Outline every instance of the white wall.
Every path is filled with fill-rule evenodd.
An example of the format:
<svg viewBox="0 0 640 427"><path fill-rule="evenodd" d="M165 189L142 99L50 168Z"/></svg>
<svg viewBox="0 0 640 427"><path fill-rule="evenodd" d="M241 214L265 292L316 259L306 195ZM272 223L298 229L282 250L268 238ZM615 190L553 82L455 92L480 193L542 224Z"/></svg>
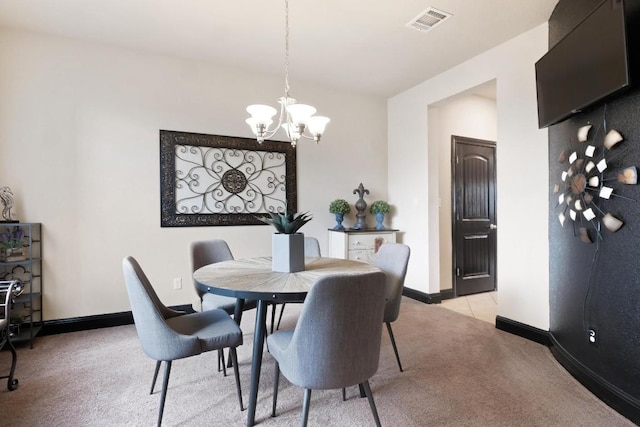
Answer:
<svg viewBox="0 0 640 427"><path fill-rule="evenodd" d="M269 76L79 41L0 29L0 185L11 186L17 200L16 209L22 222L43 222L45 320L130 310L121 273L121 259L128 254L136 257L163 299L168 305L190 303L196 300L190 280L188 246L193 239L226 238L236 257L269 256L272 230L269 226L160 228L159 151L159 129L251 137L244 108L251 103L274 104L282 94L285 76ZM384 100L296 82L292 75L292 96L318 107L319 112L333 119L319 145L303 141L298 144L298 210L311 212L316 218L302 229L305 234L317 236L326 252L327 230L335 222L327 207L332 199L358 200L352 193L361 181L372 192L368 201L387 198L386 106ZM173 277L182 277L183 290L172 290Z"/></svg>
<svg viewBox="0 0 640 427"><path fill-rule="evenodd" d="M495 100L480 96L469 94L463 94L440 102L429 107L428 112L429 140L435 144L438 151L438 175L439 183L438 187L439 197L438 222L439 248L440 291L452 288L453 277L452 272L452 195L451 191L452 181L451 159L452 149L452 135L485 140L496 141L497 137L497 113Z"/></svg>
<svg viewBox="0 0 640 427"><path fill-rule="evenodd" d="M498 286L499 290L498 315L545 330L549 328L547 215L548 207L547 158L548 152L546 131L537 130L536 97L534 63L547 51L548 25L544 24L461 64L388 100L388 128L389 194L391 203L396 206L398 214L393 221L393 227L405 231L402 240L412 247L412 255L406 281L408 287L430 294L440 291L438 212L438 144L432 140L428 124L428 107L434 103L493 79L497 79L497 139L499 146L497 153L498 271Z"/></svg>

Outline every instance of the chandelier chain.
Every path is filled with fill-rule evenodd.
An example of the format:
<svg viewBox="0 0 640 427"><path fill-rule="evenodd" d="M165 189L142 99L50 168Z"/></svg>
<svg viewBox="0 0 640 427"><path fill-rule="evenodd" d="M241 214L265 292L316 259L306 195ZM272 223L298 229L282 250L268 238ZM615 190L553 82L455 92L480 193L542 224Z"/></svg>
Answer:
<svg viewBox="0 0 640 427"><path fill-rule="evenodd" d="M288 0L285 0L285 101L287 101L289 97L289 9Z"/></svg>

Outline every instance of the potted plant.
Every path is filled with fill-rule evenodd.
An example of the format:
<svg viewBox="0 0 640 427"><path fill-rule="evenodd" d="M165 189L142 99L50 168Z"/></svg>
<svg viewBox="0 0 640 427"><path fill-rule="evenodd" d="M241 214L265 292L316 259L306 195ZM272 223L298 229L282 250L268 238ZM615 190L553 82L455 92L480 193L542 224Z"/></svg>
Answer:
<svg viewBox="0 0 640 427"><path fill-rule="evenodd" d="M348 214L351 210L349 204L346 200L342 199L336 199L331 202L329 208L329 212L335 215L335 217L337 224L333 228L333 230L344 230L344 226L342 224L343 219L345 214Z"/></svg>
<svg viewBox="0 0 640 427"><path fill-rule="evenodd" d="M295 272L304 270L304 235L297 231L313 218L307 212L301 213L275 213L271 212L268 217L257 217L260 221L274 226L277 232L272 235L272 270L279 272Z"/></svg>
<svg viewBox="0 0 640 427"><path fill-rule="evenodd" d="M385 201L379 200L372 203L370 207L370 212L376 215L377 224L375 228L379 230L383 230L385 229L383 224L384 216L390 212L390 205Z"/></svg>
<svg viewBox="0 0 640 427"><path fill-rule="evenodd" d="M6 228L4 232L0 234L0 260L5 261L17 261L25 259L23 252L23 246L24 230L18 226Z"/></svg>

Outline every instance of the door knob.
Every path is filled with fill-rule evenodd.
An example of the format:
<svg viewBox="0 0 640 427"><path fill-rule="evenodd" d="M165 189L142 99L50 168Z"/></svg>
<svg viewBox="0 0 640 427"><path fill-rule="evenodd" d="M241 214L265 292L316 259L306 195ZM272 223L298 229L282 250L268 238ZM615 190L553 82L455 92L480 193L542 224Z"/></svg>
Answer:
<svg viewBox="0 0 640 427"><path fill-rule="evenodd" d="M497 225L493 224L490 224L489 227L489 229L494 230L498 229L497 228Z"/></svg>

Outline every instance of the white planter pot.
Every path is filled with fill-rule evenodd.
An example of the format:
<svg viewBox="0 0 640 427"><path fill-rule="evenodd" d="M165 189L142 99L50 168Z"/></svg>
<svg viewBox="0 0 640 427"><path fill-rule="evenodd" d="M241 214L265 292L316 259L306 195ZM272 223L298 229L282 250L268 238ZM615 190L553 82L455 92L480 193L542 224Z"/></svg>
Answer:
<svg viewBox="0 0 640 427"><path fill-rule="evenodd" d="M279 272L294 272L303 271L305 267L304 240L304 234L300 233L294 234L273 234L272 239L272 271Z"/></svg>

